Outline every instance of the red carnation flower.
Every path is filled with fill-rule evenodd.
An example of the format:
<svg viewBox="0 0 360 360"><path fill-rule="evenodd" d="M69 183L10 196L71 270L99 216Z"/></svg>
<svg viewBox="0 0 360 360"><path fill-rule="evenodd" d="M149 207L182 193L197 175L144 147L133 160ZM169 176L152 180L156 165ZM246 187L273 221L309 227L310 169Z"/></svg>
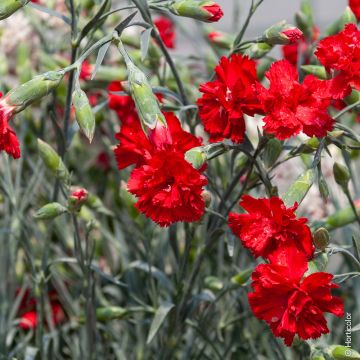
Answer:
<svg viewBox="0 0 360 360"><path fill-rule="evenodd" d="M4 151L6 152L15 159L20 158L20 149L18 140L15 132L8 123L13 115L15 110L15 106L8 105L6 98L5 98L0 101L0 151ZM2 97L2 93L0 93L0 97Z"/></svg>
<svg viewBox="0 0 360 360"><path fill-rule="evenodd" d="M303 254L309 259L313 258L314 250L310 228L306 224L307 218L297 218L295 212L297 208L297 204L290 208L286 208L282 200L277 197L256 199L248 195L244 195L239 205L249 213L241 214L229 213L229 226L235 235L239 237L246 248L250 249L255 257L261 256L268 259L272 262L277 263L284 261L294 249Z"/></svg>
<svg viewBox="0 0 360 360"><path fill-rule="evenodd" d="M35 329L38 324L38 317L36 309L36 302L35 298L31 297L29 291L26 291L24 296L21 300L19 310L19 314L20 320L19 325L22 329L26 330ZM59 324L64 322L66 316L62 307L58 300L58 296L54 291L50 291L48 295L49 295L52 320L55 325ZM16 292L19 293L19 291Z"/></svg>
<svg viewBox="0 0 360 360"><path fill-rule="evenodd" d="M326 67L328 71L333 70L335 76L331 81L331 93L334 98L342 98L350 94L352 87L360 91L360 32L354 24L347 24L344 29L340 33L326 38L320 41L315 52L315 54L321 63Z"/></svg>
<svg viewBox="0 0 360 360"><path fill-rule="evenodd" d="M164 43L167 48L174 49L175 47L175 27L173 23L169 18L162 16L153 21L155 22L154 23L159 32L160 36Z"/></svg>
<svg viewBox="0 0 360 360"><path fill-rule="evenodd" d="M285 60L274 62L265 76L270 80L270 88L268 90L258 83L257 87L259 98L264 108L266 115L263 120L265 123L264 129L269 133L274 134L278 139L283 140L297 134L301 131L310 136L324 137L333 127L333 120L328 113L328 108L330 104L330 99L324 96L329 96L329 81L322 81L311 75L306 76L301 85L298 80L298 73L295 67Z"/></svg>
<svg viewBox="0 0 360 360"><path fill-rule="evenodd" d="M358 21L360 21L360 0L349 0L349 5L351 9L355 15Z"/></svg>
<svg viewBox="0 0 360 360"><path fill-rule="evenodd" d="M326 312L332 313L338 317L342 317L344 312L342 299L331 295L331 289L338 288L338 285L330 282L334 275L323 272L319 272L303 277L307 269L307 265L300 256L297 255L292 258L290 263L286 265L268 264L262 264L257 267L252 275L252 284L253 292L248 295L249 302L254 315L258 318L267 322L275 336L282 337L286 345L290 346L296 333L302 339L314 339L329 332L324 314Z"/></svg>
<svg viewBox="0 0 360 360"><path fill-rule="evenodd" d="M227 138L237 143L241 143L243 141L245 130L244 114L252 116L256 113L261 111L261 106L257 98L254 86L257 82L256 67L254 61L240 55L232 55L229 60L227 57L222 57L219 64L215 69L217 80L200 85L200 91L205 94L197 101L199 108L199 115L205 129L210 135L210 141L218 141Z"/></svg>
<svg viewBox="0 0 360 360"><path fill-rule="evenodd" d="M165 113L167 127L159 123L157 127L147 137L142 129L139 121L124 124L121 128L120 132L115 135L119 143L114 152L116 157L119 169L123 169L133 164L137 166L143 165L147 161L157 152L164 150L170 152L179 152L184 154L189 150L195 147L202 145L202 140L183 130L179 121L173 113Z"/></svg>
<svg viewBox="0 0 360 360"><path fill-rule="evenodd" d="M210 17L206 20L209 22L216 22L220 20L223 16L224 15L223 12L221 8L218 4L214 3L215 4L202 6L202 9L206 11L210 14Z"/></svg>
<svg viewBox="0 0 360 360"><path fill-rule="evenodd" d="M128 190L139 198L135 206L143 213L161 226L167 226L174 222L181 221L198 221L204 212L205 204L201 195L204 187L207 183L206 178L201 174L201 170L197 170L185 160L184 155L190 149L201 145L201 140L183 130L179 121L174 114L168 112L165 116L167 125L160 123L146 136L141 127L140 122L135 122L123 125L120 132L116 136L120 143L115 150L118 166L122 169L135 163L136 167L131 173L128 185Z"/></svg>
<svg viewBox="0 0 360 360"><path fill-rule="evenodd" d="M86 59L82 64L80 72L79 78L86 81L91 79L91 76L94 68Z"/></svg>
<svg viewBox="0 0 360 360"><path fill-rule="evenodd" d="M189 222L198 221L204 213L205 202L202 196L203 188L207 183L206 178L188 162L184 158L184 154L180 152L170 152L163 150L154 155L146 164L133 170L128 183L128 190L138 198L138 202L135 205L136 208L161 226L169 226L171 223L180 221Z"/></svg>
<svg viewBox="0 0 360 360"><path fill-rule="evenodd" d="M119 92L124 91L123 87L120 82L114 81L109 84L108 89L109 92L108 96L109 104L109 108L115 111L123 124L127 123L138 122L138 116L136 110L135 104L131 96L127 95L117 95L112 92Z"/></svg>

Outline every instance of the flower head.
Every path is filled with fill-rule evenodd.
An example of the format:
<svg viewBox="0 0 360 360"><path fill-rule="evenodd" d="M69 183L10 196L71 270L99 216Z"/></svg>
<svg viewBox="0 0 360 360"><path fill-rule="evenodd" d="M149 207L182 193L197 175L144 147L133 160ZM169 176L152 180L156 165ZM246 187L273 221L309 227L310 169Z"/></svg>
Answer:
<svg viewBox="0 0 360 360"><path fill-rule="evenodd" d="M6 152L15 159L20 158L20 152L19 143L15 131L10 127L9 122L11 118L14 114L16 107L11 105L7 103L7 98L0 99L0 151L4 151ZM0 92L0 98L2 95Z"/></svg>
<svg viewBox="0 0 360 360"><path fill-rule="evenodd" d="M295 67L285 60L274 62L265 76L270 80L270 86L268 90L261 85L257 85L259 98L264 108L266 115L263 120L265 123L264 129L269 133L274 134L278 139L283 140L295 135L302 131L309 136L324 137L333 127L333 120L328 113L328 108L330 104L330 99L329 82L320 80L312 75L306 76L302 84L298 82L298 73Z"/></svg>
<svg viewBox="0 0 360 360"><path fill-rule="evenodd" d="M174 24L169 18L162 16L154 20L154 23L159 32L160 36L164 43L167 48L174 49L175 47L175 28Z"/></svg>
<svg viewBox="0 0 360 360"><path fill-rule="evenodd" d="M360 0L349 0L349 5L352 11L355 15L358 21L360 21Z"/></svg>
<svg viewBox="0 0 360 360"><path fill-rule="evenodd" d="M232 55L230 58L222 57L219 64L215 69L217 77L216 80L201 85L200 90L203 94L201 98L197 101L199 108L199 115L206 131L209 133L211 141L218 141L227 138L237 143L241 143L244 137L245 127L244 114L252 116L257 112L261 112L261 106L257 99L254 85L257 81L255 62L241 55Z"/></svg>
<svg viewBox="0 0 360 360"><path fill-rule="evenodd" d="M261 256L268 259L272 262L277 263L284 261L295 248L297 252L304 254L309 259L313 258L314 250L310 229L306 224L307 218L297 218L295 212L297 208L297 204L289 208L286 207L281 199L277 197L273 197L269 199L263 198L256 199L248 195L243 195L240 205L248 214L229 213L229 225L235 235L239 237L246 248L250 249L255 257Z"/></svg>
<svg viewBox="0 0 360 360"><path fill-rule="evenodd" d="M208 182L202 173L185 160L185 153L190 149L201 145L201 140L183 130L178 119L171 113L165 114L166 125L160 122L146 135L142 129L139 121L123 125L120 132L116 136L120 143L115 150L118 166L122 169L135 163L135 168L131 173L128 185L128 190L137 197L138 201L135 205L139 211L143 213L161 226L167 226L174 222L181 221L198 221L204 212L205 204L201 195L204 187Z"/></svg>
<svg viewBox="0 0 360 360"><path fill-rule="evenodd" d="M220 20L223 16L223 12L220 6L216 2L209 0L196 1L194 0L181 0L174 2L169 6L169 10L175 14L181 16L193 18L201 21L208 22L216 22Z"/></svg>
<svg viewBox="0 0 360 360"><path fill-rule="evenodd" d="M321 63L329 70L334 70L334 77L331 81L331 88L330 90L334 98L342 98L350 94L352 87L360 91L360 32L355 24L347 24L343 30L338 34L327 37L319 42L315 54Z"/></svg>
<svg viewBox="0 0 360 360"><path fill-rule="evenodd" d="M214 3L212 4L202 6L202 9L209 13L210 15L210 17L206 20L209 22L216 22L220 20L224 14L221 8L218 4Z"/></svg>
<svg viewBox="0 0 360 360"><path fill-rule="evenodd" d="M343 316L343 304L342 299L331 294L331 288L336 288L339 286L331 282L333 275L323 272L319 272L303 277L307 269L307 264L297 255L291 259L291 265L263 264L259 265L252 274L252 284L253 292L248 295L250 306L253 312L256 317L267 322L275 336L282 337L286 345L290 346L296 333L301 339L315 339L319 337L323 334L329 333L324 313L329 312L339 317Z"/></svg>

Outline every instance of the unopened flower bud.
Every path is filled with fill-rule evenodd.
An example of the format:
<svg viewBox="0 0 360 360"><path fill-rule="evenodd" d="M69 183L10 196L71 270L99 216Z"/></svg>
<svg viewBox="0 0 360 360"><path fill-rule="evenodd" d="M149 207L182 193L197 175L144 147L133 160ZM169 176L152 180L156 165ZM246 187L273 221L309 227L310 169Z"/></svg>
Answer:
<svg viewBox="0 0 360 360"><path fill-rule="evenodd" d="M338 360L351 360L360 359L360 354L355 350L346 346L340 345L333 345L328 348L328 353L333 359Z"/></svg>
<svg viewBox="0 0 360 360"><path fill-rule="evenodd" d="M79 211L82 205L85 204L88 198L88 193L86 189L82 188L78 188L78 189L72 191L69 196L68 199L69 208L72 210L77 211Z"/></svg>
<svg viewBox="0 0 360 360"><path fill-rule="evenodd" d="M47 204L38 210L35 215L35 218L43 220L46 219L52 219L57 217L67 212L67 208L60 204L56 202L51 203Z"/></svg>
<svg viewBox="0 0 360 360"><path fill-rule="evenodd" d="M206 190L205 189L202 193L202 197L205 203L205 205L208 209L210 206L212 201L212 197L210 192Z"/></svg>
<svg viewBox="0 0 360 360"><path fill-rule="evenodd" d="M333 171L336 183L340 185L343 189L347 189L350 178L350 173L347 167L343 165L336 162L335 162L333 167Z"/></svg>
<svg viewBox="0 0 360 360"><path fill-rule="evenodd" d="M326 247L328 246L330 241L330 237L328 232L326 228L321 227L314 232L313 237L313 241L316 248L322 251L325 251Z"/></svg>
<svg viewBox="0 0 360 360"><path fill-rule="evenodd" d="M216 22L222 18L223 12L221 8L218 4L213 1L205 0L206 1L186 0L177 0L169 5L169 10L176 15L180 16L187 17L206 22Z"/></svg>
<svg viewBox="0 0 360 360"><path fill-rule="evenodd" d="M233 44L235 38L233 35L223 32L215 30L208 30L206 35L209 42L214 45L218 47L223 49L230 50Z"/></svg>
<svg viewBox="0 0 360 360"><path fill-rule="evenodd" d="M15 88L8 93L4 98L9 105L15 107L15 114L25 109L29 105L47 95L51 91L55 89L60 83L65 73L62 69L61 71L50 71L46 73L42 74L23 84Z"/></svg>
<svg viewBox="0 0 360 360"><path fill-rule="evenodd" d="M260 43L254 43L248 44L243 54L248 56L250 58L254 59L258 59L264 57L268 52L272 50L272 46L267 43L263 42L258 42Z"/></svg>
<svg viewBox="0 0 360 360"><path fill-rule="evenodd" d="M129 73L128 82L129 80L130 91L134 101L136 105L137 111L142 124L144 130L150 129L154 129L158 121L161 121L163 124L167 124L165 118L161 111L158 101L156 97L153 93L151 86L147 78L144 73L131 62L128 62L127 65Z"/></svg>
<svg viewBox="0 0 360 360"><path fill-rule="evenodd" d="M26 5L30 0L1 0L0 3L0 20L6 19L22 7Z"/></svg>
<svg viewBox="0 0 360 360"><path fill-rule="evenodd" d="M240 272L231 278L231 282L234 284L242 286L243 285L248 281L254 269L250 268Z"/></svg>
<svg viewBox="0 0 360 360"><path fill-rule="evenodd" d="M324 176L320 176L320 177L318 181L319 191L322 198L326 200L329 196L329 189L327 183L323 177Z"/></svg>
<svg viewBox="0 0 360 360"><path fill-rule="evenodd" d="M263 35L262 40L268 44L273 45L278 44L282 45L295 43L300 40L304 36L301 30L294 26L286 23L286 21L282 21L272 26L265 31Z"/></svg>
<svg viewBox="0 0 360 360"><path fill-rule="evenodd" d="M204 151L203 147L196 147L189 150L185 153L185 160L190 163L192 164L192 165L195 169L199 169L205 164L207 160L207 156L205 151Z"/></svg>
<svg viewBox="0 0 360 360"><path fill-rule="evenodd" d="M207 276L204 280L204 284L206 288L207 288L214 291L220 291L222 288L223 290L224 285L220 280L220 279L214 276Z"/></svg>
<svg viewBox="0 0 360 360"><path fill-rule="evenodd" d="M95 117L88 99L84 91L80 89L76 89L73 93L73 103L75 111L76 120L81 130L90 142L91 143L94 135L95 129Z"/></svg>
<svg viewBox="0 0 360 360"><path fill-rule="evenodd" d="M302 65L301 68L306 74L311 74L316 76L317 78L322 79L326 79L327 77L327 75L326 70L324 66L316 65Z"/></svg>
<svg viewBox="0 0 360 360"><path fill-rule="evenodd" d="M40 155L45 164L45 166L61 180L67 180L69 177L69 173L60 157L52 147L45 142L38 138L38 147Z"/></svg>

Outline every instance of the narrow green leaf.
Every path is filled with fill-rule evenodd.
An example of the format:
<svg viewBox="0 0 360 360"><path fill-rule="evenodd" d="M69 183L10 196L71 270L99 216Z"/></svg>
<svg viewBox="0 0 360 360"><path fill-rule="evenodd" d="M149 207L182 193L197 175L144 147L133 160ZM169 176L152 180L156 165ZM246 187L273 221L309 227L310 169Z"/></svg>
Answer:
<svg viewBox="0 0 360 360"><path fill-rule="evenodd" d="M156 313L151 325L147 340L147 344L149 344L153 339L159 330L165 319L170 311L174 306L174 304L168 302L164 302L157 310Z"/></svg>
<svg viewBox="0 0 360 360"><path fill-rule="evenodd" d="M97 57L91 79L92 80L94 79L101 65L108 50L111 44L111 42L107 42L109 43L106 43L102 46L101 47L98 52Z"/></svg>
<svg viewBox="0 0 360 360"><path fill-rule="evenodd" d="M149 28L142 32L140 39L141 56L141 60L144 61L147 56L147 52L148 53L151 36L152 28Z"/></svg>
<svg viewBox="0 0 360 360"><path fill-rule="evenodd" d="M288 206L293 206L296 201L299 205L302 202L309 190L313 184L315 177L315 173L313 169L309 169L303 174L299 176L297 180L293 183L283 197L284 203Z"/></svg>

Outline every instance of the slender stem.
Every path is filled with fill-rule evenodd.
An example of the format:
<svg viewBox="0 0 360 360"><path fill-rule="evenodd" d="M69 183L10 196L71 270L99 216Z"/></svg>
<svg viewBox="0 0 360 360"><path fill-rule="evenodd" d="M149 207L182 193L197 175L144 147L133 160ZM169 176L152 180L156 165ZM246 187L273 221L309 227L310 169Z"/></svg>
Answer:
<svg viewBox="0 0 360 360"><path fill-rule="evenodd" d="M346 113L354 108L356 108L359 104L360 106L360 100L359 100L354 103L346 107L339 112L333 117L335 120L339 118Z"/></svg>
<svg viewBox="0 0 360 360"><path fill-rule="evenodd" d="M358 213L355 205L348 188L344 190L346 196L354 213L354 214L359 225L360 227L360 217Z"/></svg>

